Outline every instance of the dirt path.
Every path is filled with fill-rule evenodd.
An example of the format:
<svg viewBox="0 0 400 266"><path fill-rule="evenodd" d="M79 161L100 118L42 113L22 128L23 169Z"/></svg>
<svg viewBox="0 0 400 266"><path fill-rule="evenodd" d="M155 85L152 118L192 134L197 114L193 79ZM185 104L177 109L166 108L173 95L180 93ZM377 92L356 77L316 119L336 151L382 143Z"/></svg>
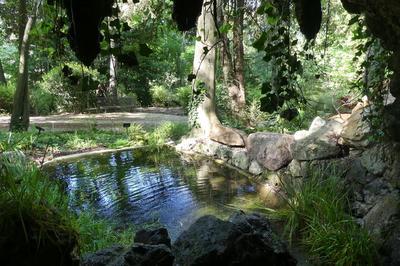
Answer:
<svg viewBox="0 0 400 266"><path fill-rule="evenodd" d="M37 125L49 131L67 131L83 129L92 129L95 125L97 129L120 130L123 130L122 123L137 123L142 125L145 127L152 127L157 126L164 122L187 123L187 116L161 113L138 112L136 113L120 112L118 113L86 114L65 114L46 116L31 117L30 120L31 127ZM0 116L0 130L8 130L10 116Z"/></svg>

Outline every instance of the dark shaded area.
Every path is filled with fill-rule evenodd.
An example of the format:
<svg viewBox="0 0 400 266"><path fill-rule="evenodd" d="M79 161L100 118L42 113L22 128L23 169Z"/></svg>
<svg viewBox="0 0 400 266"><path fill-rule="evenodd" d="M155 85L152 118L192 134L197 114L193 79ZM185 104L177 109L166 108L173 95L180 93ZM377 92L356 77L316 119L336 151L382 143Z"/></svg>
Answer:
<svg viewBox="0 0 400 266"><path fill-rule="evenodd" d="M56 211L49 209L34 214L27 210L22 209L19 213L17 209L12 217L10 214L6 222L2 223L0 229L0 265L5 266L13 266L15 265L24 266L69 265L79 265L79 258L74 256L78 243L78 237L76 233L70 231ZM15 207L17 203L9 203Z"/></svg>
<svg viewBox="0 0 400 266"><path fill-rule="evenodd" d="M186 31L196 26L197 19L200 15L203 3L203 0L174 0L173 11L172 17L176 22L179 30L182 31Z"/></svg>
<svg viewBox="0 0 400 266"><path fill-rule="evenodd" d="M301 32L303 33L308 40L314 39L319 31L321 26L322 19L322 15L321 0L296 0L295 5L296 17L300 27Z"/></svg>
<svg viewBox="0 0 400 266"><path fill-rule="evenodd" d="M112 16L112 6L115 0L62 0L54 1L47 1L51 5L58 1L66 11L69 22L69 27L68 38L71 48L75 53L78 59L87 66L90 65L100 52L100 43L102 36L99 29L101 23L106 16Z"/></svg>
<svg viewBox="0 0 400 266"><path fill-rule="evenodd" d="M342 3L345 9L351 13L361 14L360 13L365 14L366 22L368 28L374 36L380 39L386 49L393 51L390 67L393 73L389 87L391 94L397 98L393 104L386 106L384 122L385 120L385 130L389 137L396 141L400 141L400 120L397 115L400 114L400 47L400 1L396 0L377 0L373 1L357 0L341 0Z"/></svg>

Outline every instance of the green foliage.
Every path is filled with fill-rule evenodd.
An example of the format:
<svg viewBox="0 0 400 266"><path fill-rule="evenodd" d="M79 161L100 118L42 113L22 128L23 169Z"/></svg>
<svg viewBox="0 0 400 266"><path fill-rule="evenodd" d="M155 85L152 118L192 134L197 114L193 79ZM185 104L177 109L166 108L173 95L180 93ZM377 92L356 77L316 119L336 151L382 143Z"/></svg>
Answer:
<svg viewBox="0 0 400 266"><path fill-rule="evenodd" d="M134 143L134 145L141 146L145 144L146 142L147 133L144 129L142 125L134 123L128 128L127 132L128 134L128 138L130 142L130 143Z"/></svg>
<svg viewBox="0 0 400 266"><path fill-rule="evenodd" d="M154 129L154 130L148 137L148 144L151 146L158 146L163 145L169 141L167 140L171 140L175 141L179 139L183 136L188 133L189 130L187 125L186 124L182 124L169 122L165 122L165 123Z"/></svg>
<svg viewBox="0 0 400 266"><path fill-rule="evenodd" d="M39 88L35 90L34 90L31 95L31 103L32 107L31 109L35 115L48 115L57 111L57 100L55 96L53 94L46 90Z"/></svg>
<svg viewBox="0 0 400 266"><path fill-rule="evenodd" d="M181 107L185 108L185 110L188 110L192 94L192 90L191 86L184 86L182 87L176 88L176 95L177 101Z"/></svg>
<svg viewBox="0 0 400 266"><path fill-rule="evenodd" d="M13 104L13 99L16 86L14 83L9 83L6 85L0 85L0 114L3 113L10 113L12 112Z"/></svg>
<svg viewBox="0 0 400 266"><path fill-rule="evenodd" d="M175 98L176 98L174 94L164 86L160 85L155 85L150 88L151 95L153 102L155 106L165 107L176 106L177 102Z"/></svg>
<svg viewBox="0 0 400 266"><path fill-rule="evenodd" d="M34 95L36 93L49 95L50 93L53 97L52 102L57 106L57 110L66 111L82 111L87 108L96 106L96 91L100 84L105 83L105 77L101 76L96 70L88 68L73 62L69 63L63 64L54 68L43 76L41 81L37 85L39 93L34 91Z"/></svg>
<svg viewBox="0 0 400 266"><path fill-rule="evenodd" d="M323 265L373 265L376 254L375 247L371 238L365 229L361 228L351 216L347 212L349 209L346 190L338 175L329 169L313 169L313 173L301 183L291 181L282 183L286 194L287 208L278 211L278 215L286 221L285 232L291 241L297 236L301 242L315 259L319 263Z"/></svg>
<svg viewBox="0 0 400 266"><path fill-rule="evenodd" d="M94 252L108 247L112 245L119 244L126 246L130 246L133 242L133 238L135 231L134 226L130 226L123 228L118 227L116 223L110 220L99 218L94 215L91 211L87 211L79 214L73 222L76 229L79 235L79 240L80 250L82 254Z"/></svg>
<svg viewBox="0 0 400 266"><path fill-rule="evenodd" d="M354 16L352 20L348 23L357 24L353 31L353 38L362 42L356 47L357 51L353 59L354 62L361 62L357 72L358 78L352 85L357 90L368 97L368 100L374 105L369 110L368 116L366 117L372 129L371 141L382 140L385 135L384 126L384 121L383 121L386 98L389 92L388 83L394 73L390 68L389 64L392 53L384 49L380 40L373 37L369 31L365 27L366 23L364 18L359 16Z"/></svg>

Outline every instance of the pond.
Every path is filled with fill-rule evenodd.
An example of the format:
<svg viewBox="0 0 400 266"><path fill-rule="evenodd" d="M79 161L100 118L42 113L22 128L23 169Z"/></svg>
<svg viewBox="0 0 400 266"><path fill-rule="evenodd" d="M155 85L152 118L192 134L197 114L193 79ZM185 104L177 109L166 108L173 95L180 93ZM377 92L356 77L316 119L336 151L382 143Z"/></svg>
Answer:
<svg viewBox="0 0 400 266"><path fill-rule="evenodd" d="M90 155L62 161L46 166L47 173L51 176L66 181L70 207L78 211L93 209L101 217L110 218L120 224L133 223L139 226L155 223L165 226L168 230L172 241L197 218L205 214L211 214L224 218L237 209L242 208L257 201L256 185L251 182L248 178L235 170L206 159L191 161L185 160L178 154L168 149L155 150L141 149L136 149L97 155Z"/></svg>

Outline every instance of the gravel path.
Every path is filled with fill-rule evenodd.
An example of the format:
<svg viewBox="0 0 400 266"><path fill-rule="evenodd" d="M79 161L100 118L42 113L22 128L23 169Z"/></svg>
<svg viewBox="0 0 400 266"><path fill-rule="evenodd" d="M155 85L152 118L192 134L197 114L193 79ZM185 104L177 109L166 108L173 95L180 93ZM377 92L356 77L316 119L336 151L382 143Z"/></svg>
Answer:
<svg viewBox="0 0 400 266"><path fill-rule="evenodd" d="M33 126L37 125L46 129L46 130L59 131L67 131L93 128L96 124L96 128L100 129L117 130L123 130L122 123L137 123L142 125L145 127L154 127L166 122L187 123L187 116L161 113L137 112L134 113L122 112L117 113L87 114L63 114L47 116L30 117L30 125ZM8 130L10 116L0 116L0 130Z"/></svg>

